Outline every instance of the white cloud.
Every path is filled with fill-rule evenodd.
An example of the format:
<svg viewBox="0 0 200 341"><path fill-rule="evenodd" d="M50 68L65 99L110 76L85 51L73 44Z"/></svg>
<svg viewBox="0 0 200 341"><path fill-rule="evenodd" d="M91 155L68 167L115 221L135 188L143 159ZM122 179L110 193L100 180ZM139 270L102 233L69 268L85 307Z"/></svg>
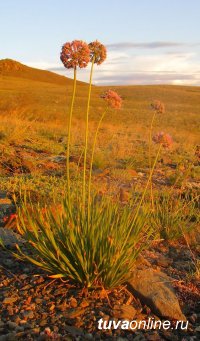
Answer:
<svg viewBox="0 0 200 341"><path fill-rule="evenodd" d="M162 84L191 85L200 85L200 64L197 52L177 51L164 51L163 49L159 50L157 45L162 44L157 42L155 55L155 46L153 52L143 53L139 50L122 49L121 52L119 48L108 51L107 60L99 66L95 66L94 78L93 79L94 84L102 85L105 84L113 85L120 84ZM48 62L40 61L36 63L32 62L27 63L27 65L43 69L47 69L69 77L73 77L73 73L71 71L64 68L61 62ZM90 69L90 68L78 70L78 79L88 82ZM172 43L165 43L168 44L172 47ZM179 45L174 43L173 47Z"/></svg>

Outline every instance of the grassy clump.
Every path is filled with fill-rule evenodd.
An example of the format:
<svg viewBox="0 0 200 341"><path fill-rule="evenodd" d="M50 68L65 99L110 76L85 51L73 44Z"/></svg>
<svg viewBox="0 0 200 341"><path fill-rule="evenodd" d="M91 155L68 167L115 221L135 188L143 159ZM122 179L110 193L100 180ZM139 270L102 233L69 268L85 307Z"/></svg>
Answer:
<svg viewBox="0 0 200 341"><path fill-rule="evenodd" d="M58 205L56 210L51 210L49 207L45 209L24 204L18 213L19 224L18 229L23 236L34 248L34 252L35 256L21 255L48 272L50 272L53 278L61 278L70 279L87 287L102 286L106 288L116 287L129 279L135 260L143 248L147 246L151 231L149 227L146 223L148 214L144 210L138 214L135 209L126 207L121 209L117 203L105 198L93 197L90 206L89 212L83 211L79 194L69 200L66 196L61 205Z"/></svg>
<svg viewBox="0 0 200 341"><path fill-rule="evenodd" d="M151 214L151 223L152 227L158 234L161 239L168 240L174 240L184 236L184 234L188 234L195 227L199 221L199 216L198 209L196 205L199 196L194 197L188 196L182 197L182 194L176 195L170 191L166 191L157 197L154 203L154 209Z"/></svg>

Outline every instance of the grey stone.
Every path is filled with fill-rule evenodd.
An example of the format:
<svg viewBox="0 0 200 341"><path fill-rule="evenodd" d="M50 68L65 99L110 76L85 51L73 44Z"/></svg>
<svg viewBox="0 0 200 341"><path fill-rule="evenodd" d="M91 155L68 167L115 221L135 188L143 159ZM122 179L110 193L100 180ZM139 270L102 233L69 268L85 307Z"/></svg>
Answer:
<svg viewBox="0 0 200 341"><path fill-rule="evenodd" d="M7 324L8 328L12 330L16 329L18 327L17 323L10 321L8 321Z"/></svg>
<svg viewBox="0 0 200 341"><path fill-rule="evenodd" d="M16 243L19 244L23 244L25 241L20 235L16 233L11 230L6 228L1 228L0 226L0 239L6 247L15 245Z"/></svg>
<svg viewBox="0 0 200 341"><path fill-rule="evenodd" d="M33 319L34 318L34 314L32 310L27 310L23 312L24 317L29 319Z"/></svg>
<svg viewBox="0 0 200 341"><path fill-rule="evenodd" d="M128 283L129 290L141 300L145 304L149 306L152 311L160 317L163 317L171 319L186 321L186 318L182 312L177 298L175 294L174 290L171 284L172 279L163 273L159 271L155 271L150 268L149 269L139 270L135 269L131 279Z"/></svg>
<svg viewBox="0 0 200 341"><path fill-rule="evenodd" d="M112 313L112 314L114 317L126 320L132 320L135 316L137 312L137 311L133 306L129 305L114 305L114 307Z"/></svg>
<svg viewBox="0 0 200 341"><path fill-rule="evenodd" d="M92 334L91 333L87 333L86 335L85 333L85 339L88 340L93 340L94 339Z"/></svg>

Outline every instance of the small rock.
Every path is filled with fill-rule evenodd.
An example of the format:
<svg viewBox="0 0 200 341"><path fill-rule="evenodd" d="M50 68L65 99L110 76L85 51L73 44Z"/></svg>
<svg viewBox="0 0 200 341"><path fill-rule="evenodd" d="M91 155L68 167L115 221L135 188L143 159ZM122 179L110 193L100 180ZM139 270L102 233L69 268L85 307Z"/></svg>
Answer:
<svg viewBox="0 0 200 341"><path fill-rule="evenodd" d="M160 339L160 337L157 331L146 335L146 339L149 341L159 341Z"/></svg>
<svg viewBox="0 0 200 341"><path fill-rule="evenodd" d="M29 267L25 267L24 269L23 267L23 270L25 273L29 273L30 272L30 268Z"/></svg>
<svg viewBox="0 0 200 341"><path fill-rule="evenodd" d="M194 324L196 321L198 317L197 318L197 314L193 313L195 314L193 314L188 318L191 323Z"/></svg>
<svg viewBox="0 0 200 341"><path fill-rule="evenodd" d="M3 261L3 265L9 268L13 266L13 261L10 259L4 259Z"/></svg>
<svg viewBox="0 0 200 341"><path fill-rule="evenodd" d="M3 304L12 304L18 300L18 298L16 297L6 297L5 299L4 297Z"/></svg>
<svg viewBox="0 0 200 341"><path fill-rule="evenodd" d="M72 297L70 300L70 305L72 308L76 308L78 304L76 299Z"/></svg>
<svg viewBox="0 0 200 341"><path fill-rule="evenodd" d="M32 310L27 310L23 312L23 314L24 318L33 319L34 318L34 314Z"/></svg>
<svg viewBox="0 0 200 341"><path fill-rule="evenodd" d="M5 324L4 322L0 320L0 328L2 328L6 325Z"/></svg>
<svg viewBox="0 0 200 341"><path fill-rule="evenodd" d="M171 341L178 341L179 339L179 337L169 330L163 330L162 333L166 340ZM181 339L182 341L184 340L182 339Z"/></svg>
<svg viewBox="0 0 200 341"><path fill-rule="evenodd" d="M200 326L197 326L195 329L196 334L197 333L200 333Z"/></svg>
<svg viewBox="0 0 200 341"><path fill-rule="evenodd" d="M141 172L138 172L138 176L143 177L145 174Z"/></svg>
<svg viewBox="0 0 200 341"><path fill-rule="evenodd" d="M16 332L23 332L24 331L24 327L20 326L17 325L16 330Z"/></svg>
<svg viewBox="0 0 200 341"><path fill-rule="evenodd" d="M47 325L48 323L46 319L42 320L39 322L40 327L41 326L42 327Z"/></svg>
<svg viewBox="0 0 200 341"><path fill-rule="evenodd" d="M133 340L136 341L145 341L146 339L142 333L138 334L137 336L135 336Z"/></svg>
<svg viewBox="0 0 200 341"><path fill-rule="evenodd" d="M9 333L5 335L1 335L0 337L0 341L16 341L17 340L16 335L16 334L14 331L13 333Z"/></svg>
<svg viewBox="0 0 200 341"><path fill-rule="evenodd" d="M0 337L0 341L8 341L7 337L7 333L6 335L1 335Z"/></svg>
<svg viewBox="0 0 200 341"><path fill-rule="evenodd" d="M28 275L24 274L23 274L18 277L22 280L26 280L24 279L28 278Z"/></svg>
<svg viewBox="0 0 200 341"><path fill-rule="evenodd" d="M18 326L15 322L9 321L7 323L8 328L12 330L15 330Z"/></svg>
<svg viewBox="0 0 200 341"><path fill-rule="evenodd" d="M64 316L68 318L71 318L72 319L80 316L84 314L85 313L85 309L81 308L76 308L74 309L69 309L67 312L63 313Z"/></svg>
<svg viewBox="0 0 200 341"><path fill-rule="evenodd" d="M142 301L151 308L154 313L160 317L164 317L168 318L172 320L179 320L186 321L186 317L184 315L181 311L179 303L172 286L170 283L172 279L160 271L155 271L150 268L140 270L134 269L132 279L128 281L129 290Z"/></svg>
<svg viewBox="0 0 200 341"><path fill-rule="evenodd" d="M31 330L31 334L35 335L39 335L40 331L40 328L38 327L36 327Z"/></svg>
<svg viewBox="0 0 200 341"><path fill-rule="evenodd" d="M15 244L21 244L25 242L21 237L20 235L5 227L4 228L0 227L0 237L2 240L3 244L7 247L9 246L10 247L15 246Z"/></svg>
<svg viewBox="0 0 200 341"><path fill-rule="evenodd" d="M52 157L51 160L52 162L59 163L64 163L66 160L66 156L58 155L59 156Z"/></svg>
<svg viewBox="0 0 200 341"><path fill-rule="evenodd" d="M65 325L65 330L71 334L71 335L75 337L79 336L83 336L83 331L82 329L67 325Z"/></svg>
<svg viewBox="0 0 200 341"><path fill-rule="evenodd" d="M126 320L132 320L135 316L137 312L137 311L133 306L129 305L114 305L113 312L112 310L113 317L120 318Z"/></svg>

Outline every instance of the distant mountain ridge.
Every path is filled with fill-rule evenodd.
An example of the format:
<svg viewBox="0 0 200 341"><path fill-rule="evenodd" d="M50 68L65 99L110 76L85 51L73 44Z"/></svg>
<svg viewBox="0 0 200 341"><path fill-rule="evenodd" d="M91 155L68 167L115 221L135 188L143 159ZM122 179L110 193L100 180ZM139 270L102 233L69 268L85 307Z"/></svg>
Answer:
<svg viewBox="0 0 200 341"><path fill-rule="evenodd" d="M68 78L64 76L59 75L50 71L33 68L25 65L17 61L10 59L1 59L0 62L0 76L17 77L28 79L32 80L57 84L64 85L68 84L72 84L73 80ZM86 83L78 81L79 84L86 84Z"/></svg>

